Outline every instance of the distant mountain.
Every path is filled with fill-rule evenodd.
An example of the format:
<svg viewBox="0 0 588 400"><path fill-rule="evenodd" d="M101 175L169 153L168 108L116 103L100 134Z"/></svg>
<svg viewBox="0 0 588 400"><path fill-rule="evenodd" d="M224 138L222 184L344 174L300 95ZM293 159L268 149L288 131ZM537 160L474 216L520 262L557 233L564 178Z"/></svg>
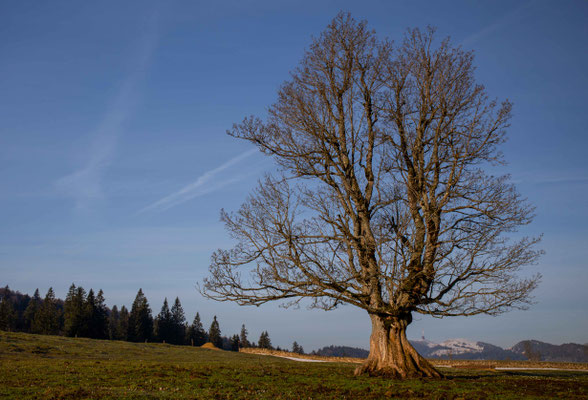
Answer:
<svg viewBox="0 0 588 400"><path fill-rule="evenodd" d="M584 344L584 345L572 343L568 343L560 345L555 345L535 340L526 340L518 343L509 350L515 353L522 355L526 358L535 358L544 361L577 362L588 362L588 345Z"/></svg>
<svg viewBox="0 0 588 400"><path fill-rule="evenodd" d="M434 359L488 360L533 360L567 362L588 362L588 346L584 345L571 343L559 345L554 345L534 340L521 341L509 349L505 349L488 343L472 341L465 339L452 339L439 343L423 340L415 340L410 342L423 357ZM315 354L334 357L349 357L366 358L370 352L364 349L342 346L328 346L316 351Z"/></svg>
<svg viewBox="0 0 588 400"><path fill-rule="evenodd" d="M357 348L345 346L335 346L331 345L322 348L314 352L317 355L329 357L344 357L363 358L367 358L370 352L361 348Z"/></svg>
<svg viewBox="0 0 588 400"><path fill-rule="evenodd" d="M410 342L417 351L417 352L423 356L428 357L431 353L433 348L435 348L439 346L439 344L425 340L413 340L415 341L410 341Z"/></svg>
<svg viewBox="0 0 588 400"><path fill-rule="evenodd" d="M475 354L482 353L484 349L480 342L476 342L465 339L450 339L441 343L437 346L433 347L430 355L434 357L441 357L457 355L471 354Z"/></svg>
<svg viewBox="0 0 588 400"><path fill-rule="evenodd" d="M482 342L477 342L465 339L451 339L438 344L428 341L411 341L412 344L419 353L425 357L429 358L446 359L488 360L523 360L527 358L524 356L491 344Z"/></svg>

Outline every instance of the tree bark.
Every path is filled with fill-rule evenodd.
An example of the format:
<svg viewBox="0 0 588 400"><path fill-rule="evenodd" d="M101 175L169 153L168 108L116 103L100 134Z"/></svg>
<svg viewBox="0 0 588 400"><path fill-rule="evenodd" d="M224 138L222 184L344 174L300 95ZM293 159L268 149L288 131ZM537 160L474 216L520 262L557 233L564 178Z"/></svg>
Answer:
<svg viewBox="0 0 588 400"><path fill-rule="evenodd" d="M428 377L435 378L440 378L444 376L434 368L431 363L419 354L410 343L406 336L406 328L412 317L398 318L382 317L371 313L372 331L370 339L370 352L366 361L355 370L355 375L367 374L371 376L384 376L399 379Z"/></svg>

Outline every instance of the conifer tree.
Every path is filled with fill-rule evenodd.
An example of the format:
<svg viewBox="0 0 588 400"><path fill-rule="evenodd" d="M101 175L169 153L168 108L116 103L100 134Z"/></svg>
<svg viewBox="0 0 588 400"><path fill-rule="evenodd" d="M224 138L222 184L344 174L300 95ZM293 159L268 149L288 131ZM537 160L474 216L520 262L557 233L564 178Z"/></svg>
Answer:
<svg viewBox="0 0 588 400"><path fill-rule="evenodd" d="M8 331L12 331L15 329L17 320L17 315L15 311L14 307L12 303L6 295L0 300L0 330Z"/></svg>
<svg viewBox="0 0 588 400"><path fill-rule="evenodd" d="M26 332L32 332L33 322L35 318L36 313L37 313L41 306L42 300L39 293L39 289L37 288L34 293L33 297L29 302L27 307L24 313L24 326Z"/></svg>
<svg viewBox="0 0 588 400"><path fill-rule="evenodd" d="M94 316L92 323L93 337L99 339L104 339L108 338L108 314L105 302L104 294L102 289L100 289L96 297L95 301Z"/></svg>
<svg viewBox="0 0 588 400"><path fill-rule="evenodd" d="M186 330L186 323L185 314L183 310L182 306L178 297L176 297L174 304L171 309L172 323L172 334L170 338L170 343L180 345L184 343L185 334Z"/></svg>
<svg viewBox="0 0 588 400"><path fill-rule="evenodd" d="M87 325L85 315L86 292L82 286L76 287L73 283L70 287L64 303L64 332L66 336L74 337L77 336L84 336L87 329Z"/></svg>
<svg viewBox="0 0 588 400"><path fill-rule="evenodd" d="M30 302L31 298L27 293L23 295L16 291L16 297L12 300L15 312L16 323L14 330L20 332L25 332L28 330L25 321L24 314Z"/></svg>
<svg viewBox="0 0 588 400"><path fill-rule="evenodd" d="M83 323L78 336L93 338L95 337L96 299L92 287L88 293L84 303L83 304L83 315L82 319Z"/></svg>
<svg viewBox="0 0 588 400"><path fill-rule="evenodd" d="M140 288L133 303L129 317L129 322L128 337L130 341L141 342L146 341L151 339L153 331L153 320L148 302L148 301Z"/></svg>
<svg viewBox="0 0 588 400"><path fill-rule="evenodd" d="M269 349L273 349L269 335L270 334L266 331L265 331L261 333L258 343L258 347L260 348Z"/></svg>
<svg viewBox="0 0 588 400"><path fill-rule="evenodd" d="M39 310L36 314L33 323L33 329L34 333L53 335L59 334L61 313L57 305L57 303L53 289L50 287L45 297Z"/></svg>
<svg viewBox="0 0 588 400"><path fill-rule="evenodd" d="M64 334L67 336L75 336L74 321L76 318L76 307L74 306L76 298L77 293L75 284L73 282L69 289L64 302Z"/></svg>
<svg viewBox="0 0 588 400"><path fill-rule="evenodd" d="M207 342L207 334L202 325L200 317L198 311L195 316L194 320L192 324L189 328L187 332L186 338L186 342L195 346L200 346Z"/></svg>
<svg viewBox="0 0 588 400"><path fill-rule="evenodd" d="M121 308L119 318L119 322L117 326L117 333L116 333L118 340L128 340L129 322L129 313L127 308L123 305Z"/></svg>
<svg viewBox="0 0 588 400"><path fill-rule="evenodd" d="M173 323L172 319L172 315L169 308L167 298L165 298L163 305L160 312L156 318L155 323L155 332L157 340L162 341L160 342L170 343L170 339L172 338Z"/></svg>
<svg viewBox="0 0 588 400"><path fill-rule="evenodd" d="M219 348L222 348L222 340L220 328L216 315L214 318L209 330L209 341L215 346Z"/></svg>
<svg viewBox="0 0 588 400"><path fill-rule="evenodd" d="M87 299L87 294L84 288L80 286L77 288L76 293L75 303L77 314L75 320L75 336L82 336L87 329L87 320L85 316L85 306Z"/></svg>
<svg viewBox="0 0 588 400"><path fill-rule="evenodd" d="M248 332L244 324L243 323L240 334L240 338L239 343L241 348L248 347L250 347L250 343L249 343L247 335L248 335Z"/></svg>
<svg viewBox="0 0 588 400"><path fill-rule="evenodd" d="M230 340L230 350L233 351L239 351L240 345L240 340L239 335L236 334L232 336Z"/></svg>
<svg viewBox="0 0 588 400"><path fill-rule="evenodd" d="M295 353L300 354L304 354L304 352L303 347L299 345L296 341L294 341L292 347L292 352Z"/></svg>
<svg viewBox="0 0 588 400"><path fill-rule="evenodd" d="M108 336L110 340L122 340L118 335L120 330L119 328L120 324L120 314L116 305L113 306L108 317Z"/></svg>

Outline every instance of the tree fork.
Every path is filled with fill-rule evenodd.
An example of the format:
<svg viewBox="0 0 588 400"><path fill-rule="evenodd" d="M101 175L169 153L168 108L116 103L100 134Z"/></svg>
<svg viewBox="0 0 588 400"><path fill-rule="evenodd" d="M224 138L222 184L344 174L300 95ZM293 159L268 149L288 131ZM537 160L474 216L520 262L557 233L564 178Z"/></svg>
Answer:
<svg viewBox="0 0 588 400"><path fill-rule="evenodd" d="M406 329L412 318L410 314L403 318L381 316L374 314L370 314L372 325L372 331L370 339L370 352L366 361L355 370L355 375L383 376L397 379L416 378L443 378L442 374L434 368L430 362L418 354L406 337Z"/></svg>

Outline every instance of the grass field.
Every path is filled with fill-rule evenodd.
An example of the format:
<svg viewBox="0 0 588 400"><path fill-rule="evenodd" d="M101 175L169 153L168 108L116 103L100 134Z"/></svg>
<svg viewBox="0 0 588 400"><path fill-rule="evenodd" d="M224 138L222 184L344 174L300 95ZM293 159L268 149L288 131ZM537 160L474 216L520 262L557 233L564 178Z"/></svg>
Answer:
<svg viewBox="0 0 588 400"><path fill-rule="evenodd" d="M588 399L588 372L535 371L513 372L466 368L442 368L446 378L441 380L410 380L398 382L380 378L353 377L354 363L304 363L274 357L159 344L141 344L0 332L0 398L15 399L290 399L376 399L384 398L463 399L510 399L531 398Z"/></svg>

